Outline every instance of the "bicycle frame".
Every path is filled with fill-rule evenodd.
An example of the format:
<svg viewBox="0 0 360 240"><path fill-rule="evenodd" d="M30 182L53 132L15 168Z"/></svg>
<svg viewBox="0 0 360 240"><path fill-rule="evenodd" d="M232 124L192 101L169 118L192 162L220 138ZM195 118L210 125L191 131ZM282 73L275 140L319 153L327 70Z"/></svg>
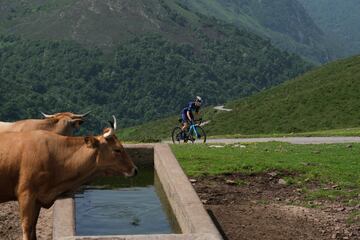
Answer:
<svg viewBox="0 0 360 240"><path fill-rule="evenodd" d="M194 124L191 124L189 128L189 131L188 131L190 135L193 130L198 138L199 135L198 132L197 133L196 126L198 125Z"/></svg>

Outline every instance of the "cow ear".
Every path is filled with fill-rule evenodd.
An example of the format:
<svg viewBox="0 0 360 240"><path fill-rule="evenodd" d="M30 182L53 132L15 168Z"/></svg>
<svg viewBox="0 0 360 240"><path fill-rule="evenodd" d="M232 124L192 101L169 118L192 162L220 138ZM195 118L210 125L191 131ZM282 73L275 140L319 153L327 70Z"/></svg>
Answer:
<svg viewBox="0 0 360 240"><path fill-rule="evenodd" d="M99 146L99 142L96 138L91 136L88 136L84 138L85 143L86 143L89 148L97 148Z"/></svg>

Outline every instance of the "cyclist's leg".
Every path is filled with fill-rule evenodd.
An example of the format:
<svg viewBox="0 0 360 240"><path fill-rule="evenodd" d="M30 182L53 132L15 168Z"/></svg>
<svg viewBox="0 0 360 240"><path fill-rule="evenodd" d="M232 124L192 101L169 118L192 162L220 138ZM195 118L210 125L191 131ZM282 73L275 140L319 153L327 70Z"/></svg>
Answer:
<svg viewBox="0 0 360 240"><path fill-rule="evenodd" d="M182 113L182 125L181 129L183 132L187 129L188 125L188 122L187 117L185 113Z"/></svg>

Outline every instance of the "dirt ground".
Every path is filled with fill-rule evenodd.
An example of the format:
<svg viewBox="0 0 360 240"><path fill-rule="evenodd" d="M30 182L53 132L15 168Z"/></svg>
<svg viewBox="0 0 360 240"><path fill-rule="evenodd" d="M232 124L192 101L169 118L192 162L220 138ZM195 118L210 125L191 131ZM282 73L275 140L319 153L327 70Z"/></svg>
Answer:
<svg viewBox="0 0 360 240"><path fill-rule="evenodd" d="M238 240L242 239L257 240L292 240L353 239L360 240L360 218L354 219L350 225L348 219L351 213L360 212L360 205L353 207L348 207L337 203L333 203L325 201L307 202L304 199L300 189L286 185L282 181L283 174L272 172L259 175L248 176L236 174L213 177L203 177L191 180L195 189L210 215L219 229L225 239ZM316 208L311 208L301 207L307 204L316 205Z"/></svg>
<svg viewBox="0 0 360 240"><path fill-rule="evenodd" d="M306 202L300 189L283 184L281 180L286 174L273 172L253 176L235 174L212 177L202 177L190 180L212 218L225 239L236 240L308 240L350 239L360 240L360 217L353 219L350 224L348 220L351 214L360 211L360 205L352 207L342 205L338 203L323 201ZM21 239L21 231L18 213L18 206L16 202L0 203L0 240ZM52 223L52 209L47 210L42 209L37 228L38 239L51 239ZM301 207L305 205L315 205L318 207L312 208Z"/></svg>
<svg viewBox="0 0 360 240"><path fill-rule="evenodd" d="M22 234L19 216L19 208L17 202L8 202L4 203L0 203L0 240L17 240L22 239ZM37 226L37 234L38 240L47 240L51 239L52 233L52 208L48 209L41 209L40 215Z"/></svg>

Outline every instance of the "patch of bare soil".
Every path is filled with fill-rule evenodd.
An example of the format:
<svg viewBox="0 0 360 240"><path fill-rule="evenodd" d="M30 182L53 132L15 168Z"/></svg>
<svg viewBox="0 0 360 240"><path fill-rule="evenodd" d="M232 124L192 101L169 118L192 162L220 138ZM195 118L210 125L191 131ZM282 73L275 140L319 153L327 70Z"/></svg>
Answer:
<svg viewBox="0 0 360 240"><path fill-rule="evenodd" d="M8 202L4 203L0 203L0 240L15 240L22 239L22 235L21 226L19 215L19 207L17 202ZM48 209L43 209L42 207L40 214L37 225L37 240L48 240L52 238L52 208Z"/></svg>
<svg viewBox="0 0 360 240"><path fill-rule="evenodd" d="M345 206L338 203L323 201L318 201L309 204L318 206L314 208L301 207L309 203L304 200L303 194L300 189L284 184L282 177L287 173L279 173L273 172L256 175L244 175L238 174L224 175L213 177L202 177L192 180L194 187L207 210L225 239L238 240L243 239L258 240L305 240L352 239L360 240L360 218L356 219L353 223L348 223L350 215L360 210L360 206L352 207Z"/></svg>

